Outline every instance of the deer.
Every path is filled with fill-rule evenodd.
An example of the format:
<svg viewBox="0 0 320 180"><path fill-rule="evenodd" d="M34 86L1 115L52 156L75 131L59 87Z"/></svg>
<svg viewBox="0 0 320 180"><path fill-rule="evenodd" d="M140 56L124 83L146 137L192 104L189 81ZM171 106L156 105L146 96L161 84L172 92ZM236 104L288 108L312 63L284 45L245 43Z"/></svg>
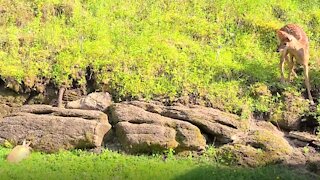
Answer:
<svg viewBox="0 0 320 180"><path fill-rule="evenodd" d="M305 85L307 90L308 98L312 106L314 103L310 90L311 89L309 75L309 68L308 64L310 55L309 54L309 42L308 38L306 34L301 27L295 24L288 24L277 30L278 39L280 42L276 51L280 53L280 62L279 67L280 65L281 79L281 83L285 83L284 72L284 64L287 60L289 68L289 72L287 81L290 82L294 79L292 78L297 76L294 69L297 62L303 66L304 78Z"/></svg>

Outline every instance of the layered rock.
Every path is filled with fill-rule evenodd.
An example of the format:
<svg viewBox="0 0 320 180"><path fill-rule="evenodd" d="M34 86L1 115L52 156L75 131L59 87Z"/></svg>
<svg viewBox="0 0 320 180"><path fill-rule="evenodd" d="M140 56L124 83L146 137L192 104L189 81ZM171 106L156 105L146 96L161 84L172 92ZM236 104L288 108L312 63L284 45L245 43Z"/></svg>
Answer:
<svg viewBox="0 0 320 180"><path fill-rule="evenodd" d="M119 104L113 104L109 110L111 115L110 119L115 126L115 130L120 142L124 146L125 150L131 153L151 152L160 151L171 148L177 151L192 150L203 150L206 144L205 139L198 128L190 123L166 117L143 110L145 109L128 104L119 103Z"/></svg>
<svg viewBox="0 0 320 180"><path fill-rule="evenodd" d="M107 107L108 107L111 105L112 101L110 94L106 92L94 92L96 93L92 93L87 96L77 100L73 101L67 103L66 108L74 109L78 109L93 110L105 111Z"/></svg>
<svg viewBox="0 0 320 180"><path fill-rule="evenodd" d="M320 138L317 136L306 132L292 131L288 133L287 137L290 137L288 138L293 139L292 141L296 146L300 147L304 147L309 145L312 146L317 147L315 148L320 149Z"/></svg>
<svg viewBox="0 0 320 180"><path fill-rule="evenodd" d="M187 106L165 106L142 102L134 101L129 103L131 104L140 107L150 112L157 113L163 116L189 122L196 126L203 132L213 137L218 141L222 143L226 143L231 142L237 139L245 134L249 127L249 120L241 120L239 116L224 112L216 109L199 106L185 107Z"/></svg>
<svg viewBox="0 0 320 180"><path fill-rule="evenodd" d="M109 124L107 115L98 111L74 110L62 109L44 105L25 105L20 108L0 121L0 144L3 144L6 140L14 144L16 144L25 139L32 142L31 147L36 150L47 152L55 152L63 149L67 150L77 148L89 148L101 146L105 134L111 129L111 125Z"/></svg>
<svg viewBox="0 0 320 180"><path fill-rule="evenodd" d="M36 150L48 152L54 152L61 149L92 148L100 152L102 148L96 148L110 140L117 151L119 146L128 153L147 153L160 152L172 148L176 152L204 150L207 144L214 143L219 156L225 160L237 164L254 167L274 163L282 163L295 166L305 166L318 172L320 142L318 136L305 132L292 131L288 133L280 131L276 126L269 122L250 119L243 120L238 116L215 109L199 106L185 106L179 105L165 106L160 103L151 103L136 101L111 104L111 99L103 98L105 94L95 94L77 101L75 106L67 106L74 109L61 109L44 105L27 105L17 109L12 113L8 115L13 109L0 111L0 115L5 116L0 121L0 144L4 144L6 140L14 144L20 143L25 139L32 142L31 146ZM297 115L293 124L284 123L294 129L298 126ZM85 109L96 109L101 111L91 110L80 110ZM104 113L100 111L107 112L109 117ZM113 125L112 131L109 122ZM3 106L5 110L8 106Z"/></svg>
<svg viewBox="0 0 320 180"><path fill-rule="evenodd" d="M221 147L220 152L222 156L231 155L230 161L237 164L254 167L255 166L266 165L266 164L283 162L293 153L293 149L285 138L282 132L272 128L267 122L258 122L258 125L253 125L246 137L243 138L232 144L228 144Z"/></svg>
<svg viewBox="0 0 320 180"><path fill-rule="evenodd" d="M283 104L279 105L275 108L277 108L281 107L281 111L277 110L274 111L271 116L270 119L272 122L281 128L287 130L299 130L300 125L302 117L309 108L309 105L308 100L306 100L302 97L298 95L291 92L285 92L283 93L284 97L284 101Z"/></svg>
<svg viewBox="0 0 320 180"><path fill-rule="evenodd" d="M12 109L12 108L5 104L0 104L0 118L1 118L11 113Z"/></svg>

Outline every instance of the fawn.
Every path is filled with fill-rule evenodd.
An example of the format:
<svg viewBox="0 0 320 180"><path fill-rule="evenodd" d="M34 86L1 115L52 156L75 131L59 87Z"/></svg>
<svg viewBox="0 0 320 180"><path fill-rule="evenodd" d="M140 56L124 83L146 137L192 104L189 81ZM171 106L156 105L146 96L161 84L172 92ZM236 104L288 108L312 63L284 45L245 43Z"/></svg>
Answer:
<svg viewBox="0 0 320 180"><path fill-rule="evenodd" d="M280 44L277 49L277 52L280 52L280 64L281 78L281 82L285 82L284 77L284 62L287 61L289 65L289 70L288 81L292 81L291 80L292 75L296 77L297 76L294 70L296 61L295 63L294 59L303 66L305 84L310 102L312 104L314 104L310 91L311 85L310 87L309 72L309 68L308 64L309 60L309 43L308 38L305 32L298 26L294 24L288 24L283 27L277 31L277 35L280 42Z"/></svg>

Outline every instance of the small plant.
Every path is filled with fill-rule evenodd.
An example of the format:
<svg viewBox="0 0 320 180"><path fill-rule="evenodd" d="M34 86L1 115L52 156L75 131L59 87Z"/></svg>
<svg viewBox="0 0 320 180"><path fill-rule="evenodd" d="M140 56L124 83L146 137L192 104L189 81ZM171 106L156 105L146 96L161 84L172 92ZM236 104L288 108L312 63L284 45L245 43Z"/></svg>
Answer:
<svg viewBox="0 0 320 180"><path fill-rule="evenodd" d="M218 159L217 150L215 146L213 145L209 145L206 149L206 150L202 156L202 157L206 159L213 160L214 162L218 162L219 161Z"/></svg>
<svg viewBox="0 0 320 180"><path fill-rule="evenodd" d="M174 159L175 150L173 148L169 148L169 149L164 151L164 159Z"/></svg>
<svg viewBox="0 0 320 180"><path fill-rule="evenodd" d="M7 140L6 139L3 145L4 147L9 148L13 148L13 144Z"/></svg>
<svg viewBox="0 0 320 180"><path fill-rule="evenodd" d="M303 149L304 154L308 154L310 150L308 146L304 146Z"/></svg>

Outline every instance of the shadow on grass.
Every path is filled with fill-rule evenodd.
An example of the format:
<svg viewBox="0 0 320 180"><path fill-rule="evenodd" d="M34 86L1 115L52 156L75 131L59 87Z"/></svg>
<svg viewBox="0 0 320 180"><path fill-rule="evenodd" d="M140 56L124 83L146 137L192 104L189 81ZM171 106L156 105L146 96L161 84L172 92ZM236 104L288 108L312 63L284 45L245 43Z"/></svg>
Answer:
<svg viewBox="0 0 320 180"><path fill-rule="evenodd" d="M176 180L201 179L210 179L237 180L241 179L246 180L271 180L280 179L291 180L289 179L300 180L298 179L304 180L319 179L320 177L314 174L304 171L300 170L279 165L273 165L262 167L254 168L234 167L212 166L206 165L208 166L200 166L174 179Z"/></svg>

